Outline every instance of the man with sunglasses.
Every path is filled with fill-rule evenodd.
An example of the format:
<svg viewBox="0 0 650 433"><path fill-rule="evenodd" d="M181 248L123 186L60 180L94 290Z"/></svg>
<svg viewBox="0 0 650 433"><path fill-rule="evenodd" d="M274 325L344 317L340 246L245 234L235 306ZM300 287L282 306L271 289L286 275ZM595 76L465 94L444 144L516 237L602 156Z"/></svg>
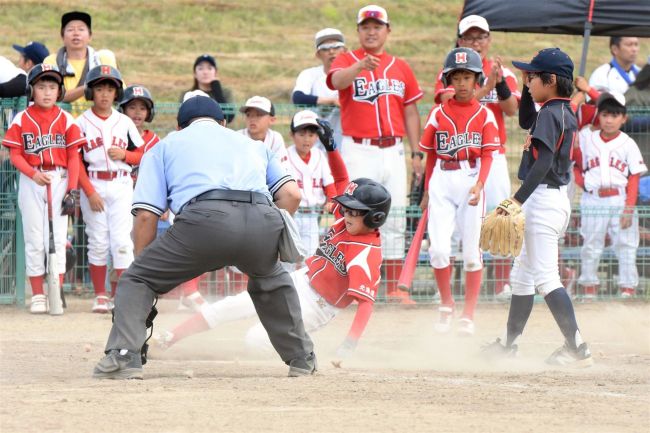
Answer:
<svg viewBox="0 0 650 433"><path fill-rule="evenodd" d="M343 136L341 143L341 153L352 178L365 177L379 182L390 191L394 206L400 211L387 221L381 231L383 248L385 277L389 299L408 304L414 303L407 293L397 288L397 281L402 269L405 250L406 216L403 210L406 206L407 190L404 140L406 136L412 149L417 151L420 135L420 119L416 103L424 95L411 68L406 61L388 54L385 50L385 45L392 28L386 10L378 5L369 5L360 9L357 16L357 31L361 47L337 56L327 77L328 88L338 90L341 109ZM411 161L413 172L417 177L423 173L422 154L413 151Z"/></svg>
<svg viewBox="0 0 650 433"><path fill-rule="evenodd" d="M491 44L490 28L486 19L477 15L470 15L459 21L457 47L471 48L480 54L483 66L483 73L486 78L480 87L475 91L475 98L493 112L497 124L501 146L494 152L491 170L484 189L485 193L485 205L487 210L493 209L504 199L510 197L511 187L507 164L505 144L507 138L505 122L505 116L511 116L516 115L521 97L516 76L511 70L503 66L499 55L492 59L488 57ZM508 284L511 266L511 259L496 258L494 262L495 293L498 298L508 299L511 294L511 290ZM435 92L435 102L440 103L454 97L454 89L450 86L443 86L441 70L436 83Z"/></svg>

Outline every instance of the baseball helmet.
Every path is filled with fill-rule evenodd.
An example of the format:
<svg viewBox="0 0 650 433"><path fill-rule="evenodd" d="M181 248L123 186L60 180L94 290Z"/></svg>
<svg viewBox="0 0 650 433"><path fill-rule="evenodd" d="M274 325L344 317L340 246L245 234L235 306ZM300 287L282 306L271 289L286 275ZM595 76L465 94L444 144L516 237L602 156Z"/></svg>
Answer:
<svg viewBox="0 0 650 433"><path fill-rule="evenodd" d="M144 121L150 122L154 119L155 111L154 102L151 94L149 90L143 86L137 85L133 85L128 87L124 91L123 97L119 103L119 111L123 113L127 104L133 100L138 99L142 100L148 108L148 114Z"/></svg>
<svg viewBox="0 0 650 433"><path fill-rule="evenodd" d="M122 100L124 92L123 87L123 81L120 72L115 68L109 65L99 65L89 70L86 77L84 89L84 95L86 100L91 101L93 100L93 86L101 81L105 81L106 80L111 81L117 85L117 95L116 100L118 101Z"/></svg>
<svg viewBox="0 0 650 433"><path fill-rule="evenodd" d="M63 76L56 66L42 63L31 68L27 76L26 96L29 102L33 96L33 86L42 76L49 76L58 81L59 87L59 94L57 98L57 103L63 100L65 94L65 90L63 82Z"/></svg>
<svg viewBox="0 0 650 433"><path fill-rule="evenodd" d="M377 228L383 225L386 221L391 205L391 196L388 190L384 186L377 182L367 178L359 178L350 182L343 195L335 197L334 200L344 207L351 209L367 211L362 222L369 228Z"/></svg>
<svg viewBox="0 0 650 433"><path fill-rule="evenodd" d="M458 70L467 70L476 73L479 86L483 84L484 78L481 56L474 50L466 47L459 47L450 51L446 58L442 73L442 83L446 88L450 83L448 77L451 72Z"/></svg>

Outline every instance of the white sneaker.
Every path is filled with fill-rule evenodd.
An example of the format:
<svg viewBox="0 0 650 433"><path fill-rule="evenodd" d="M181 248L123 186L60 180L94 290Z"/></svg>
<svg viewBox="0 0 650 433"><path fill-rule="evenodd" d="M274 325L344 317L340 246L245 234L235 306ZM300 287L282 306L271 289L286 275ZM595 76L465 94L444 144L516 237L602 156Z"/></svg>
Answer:
<svg viewBox="0 0 650 433"><path fill-rule="evenodd" d="M509 302L512 296L512 290L510 285L506 283L503 287L503 290L499 293L495 295L496 300L498 301L505 302Z"/></svg>
<svg viewBox="0 0 650 433"><path fill-rule="evenodd" d="M191 293L188 297L181 296L180 302L179 304L178 311L182 311L190 309L194 312L200 312L202 305L206 302L199 291Z"/></svg>
<svg viewBox="0 0 650 433"><path fill-rule="evenodd" d="M31 300L30 311L31 314L42 314L47 313L47 300L45 295L41 294L37 294L32 296Z"/></svg>
<svg viewBox="0 0 650 433"><path fill-rule="evenodd" d="M460 336L473 336L475 332L475 325L472 319L462 317L459 321L459 323L457 331Z"/></svg>
<svg viewBox="0 0 650 433"><path fill-rule="evenodd" d="M453 318L453 308L448 306L439 306L439 318L438 322L434 326L434 330L439 333L444 334L448 333L451 329L451 326Z"/></svg>
<svg viewBox="0 0 650 433"><path fill-rule="evenodd" d="M108 297L104 295L100 295L95 297L93 304L92 311L94 313L105 314L109 312L109 306L111 303Z"/></svg>
<svg viewBox="0 0 650 433"><path fill-rule="evenodd" d="M172 342L174 335L172 332L164 330L160 333L157 333L152 336L151 341L152 342L150 350L154 348L161 351L165 351L171 347L173 343Z"/></svg>

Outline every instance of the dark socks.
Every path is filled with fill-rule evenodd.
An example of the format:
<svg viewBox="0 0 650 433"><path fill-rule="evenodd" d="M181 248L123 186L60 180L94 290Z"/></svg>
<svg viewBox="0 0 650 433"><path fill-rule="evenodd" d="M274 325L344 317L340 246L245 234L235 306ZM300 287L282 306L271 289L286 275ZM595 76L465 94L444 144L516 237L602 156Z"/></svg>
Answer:
<svg viewBox="0 0 650 433"><path fill-rule="evenodd" d="M579 339L578 327L573 306L569 296L564 288L558 288L545 296L545 300L554 318L566 340L572 349L576 349L580 342L576 341L577 337Z"/></svg>
<svg viewBox="0 0 650 433"><path fill-rule="evenodd" d="M511 298L507 327L507 336L506 347L510 347L522 333L529 317L532 311L534 300L534 295L522 295L524 296L513 295Z"/></svg>

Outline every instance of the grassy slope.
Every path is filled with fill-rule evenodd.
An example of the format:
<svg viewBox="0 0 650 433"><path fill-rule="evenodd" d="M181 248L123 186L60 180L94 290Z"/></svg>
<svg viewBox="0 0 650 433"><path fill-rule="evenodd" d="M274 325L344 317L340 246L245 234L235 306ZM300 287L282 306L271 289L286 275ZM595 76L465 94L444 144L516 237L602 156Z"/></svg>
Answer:
<svg viewBox="0 0 650 433"><path fill-rule="evenodd" d="M345 33L351 46L357 46L354 22L356 10L368 2L336 0L330 1L242 0L236 1L182 0L173 1L113 0L79 2L66 0L37 1L33 0L0 0L2 11L0 19L0 54L17 61L17 53L10 48L12 43L24 43L30 40L42 40L53 51L61 45L59 34L60 15L67 10L82 9L92 13L95 33L92 45L96 48L109 48L115 51L127 82L140 82L151 88L158 101L176 101L181 92L191 85L191 64L198 54L208 52L217 56L223 82L234 91L236 100L240 101L253 94L265 94L277 102L288 102L297 72L316 63L313 57L313 34L324 26L338 27ZM435 74L454 41L454 27L462 6L462 0L412 1L393 0L380 2L388 9L393 25L388 48L390 52L406 58L410 62L427 94L424 101L431 103ZM500 54L508 62L514 58L528 59L538 49L550 46L559 46L566 50L577 60L580 56L581 38L543 35L493 33L492 55ZM609 58L606 38L598 37L592 40L588 71ZM643 40L642 53L648 53L649 43Z"/></svg>

